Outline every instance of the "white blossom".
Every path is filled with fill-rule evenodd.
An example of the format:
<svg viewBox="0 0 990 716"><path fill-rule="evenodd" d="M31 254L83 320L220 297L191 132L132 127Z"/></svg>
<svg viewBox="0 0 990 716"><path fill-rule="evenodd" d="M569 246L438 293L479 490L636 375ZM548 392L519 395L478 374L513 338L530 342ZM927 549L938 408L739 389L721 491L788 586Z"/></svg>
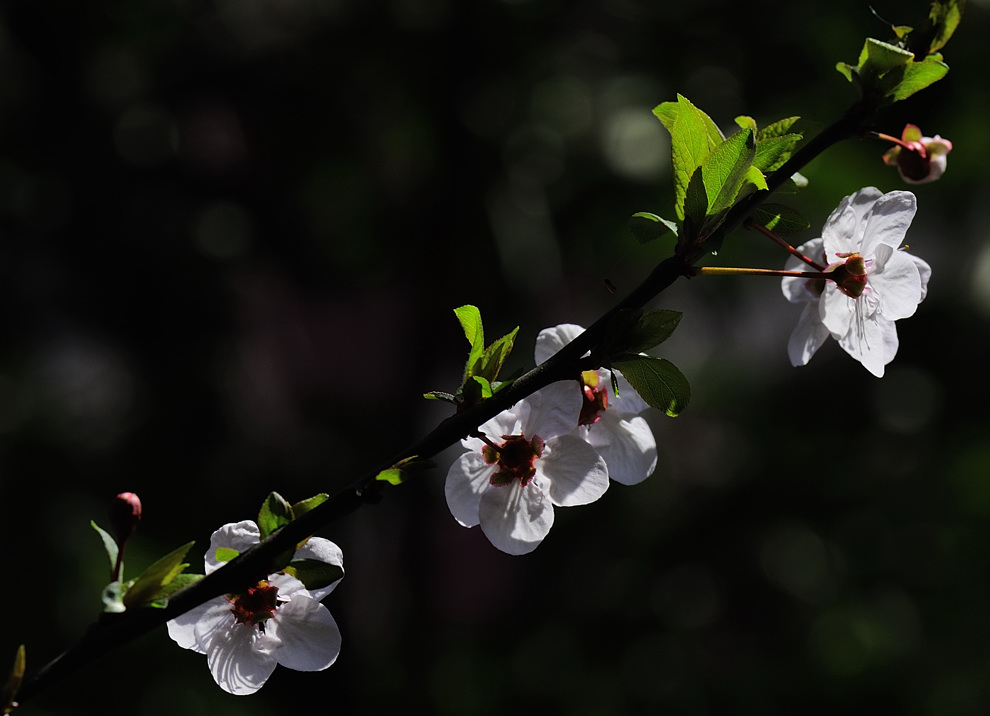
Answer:
<svg viewBox="0 0 990 716"><path fill-rule="evenodd" d="M254 693L263 686L278 664L298 671L321 671L334 663L340 650L341 636L333 617L320 601L335 588L339 580L320 588L308 589L296 578L280 572L239 594L222 596L207 602L168 622L168 635L182 647L207 655L209 668L217 684L230 694L243 695ZM212 535L205 568L207 574L223 566L224 557L218 558L218 549L243 552L259 542L260 530L252 520L226 524ZM342 551L327 539L312 537L294 554L294 559L308 559L342 568Z"/></svg>

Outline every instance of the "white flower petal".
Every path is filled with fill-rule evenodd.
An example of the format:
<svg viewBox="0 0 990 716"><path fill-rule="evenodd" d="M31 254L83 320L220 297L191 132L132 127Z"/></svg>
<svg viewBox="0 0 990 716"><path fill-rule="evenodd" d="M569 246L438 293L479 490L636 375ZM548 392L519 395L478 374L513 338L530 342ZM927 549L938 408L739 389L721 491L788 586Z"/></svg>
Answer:
<svg viewBox="0 0 990 716"><path fill-rule="evenodd" d="M788 355L793 366L799 366L806 365L814 354L829 336L829 331L822 322L819 313L818 302L813 302L806 305L788 341Z"/></svg>
<svg viewBox="0 0 990 716"><path fill-rule="evenodd" d="M834 338L839 339L850 331L856 316L856 299L853 299L839 291L833 283L828 282L818 305L818 310L821 321Z"/></svg>
<svg viewBox="0 0 990 716"><path fill-rule="evenodd" d="M342 550L332 541L318 537L312 537L294 554L294 559L310 559L343 568L343 559ZM329 585L316 589L308 590L317 601L322 599L332 592L341 581L339 579Z"/></svg>
<svg viewBox="0 0 990 716"><path fill-rule="evenodd" d="M643 412L650 407L618 370L614 370L619 388L619 396L612 393L610 371L602 369L598 371L601 384L608 392L608 405L605 413L617 413L623 416L633 416Z"/></svg>
<svg viewBox="0 0 990 716"><path fill-rule="evenodd" d="M783 277L781 286L784 295L791 303L818 302L818 294L809 290L809 279L794 277ZM822 238L816 238L800 246L797 250L805 256L816 261L822 261L823 243ZM785 263L784 269L790 271L814 271L812 266L792 255Z"/></svg>
<svg viewBox="0 0 990 716"><path fill-rule="evenodd" d="M893 191L879 197L873 205L867 217L862 236L862 245L857 249L864 258L873 257L879 244L885 244L895 249L900 246L913 219L917 208L915 194L905 191Z"/></svg>
<svg viewBox="0 0 990 716"><path fill-rule="evenodd" d="M531 439L535 434L545 441L553 437L571 432L577 427L583 402L583 395L577 382L568 380L554 383L537 391L521 401L520 404L529 409L521 420L522 435Z"/></svg>
<svg viewBox="0 0 990 716"><path fill-rule="evenodd" d="M892 321L912 316L915 312L923 294L921 277L918 265L904 252L897 251L892 254L883 270L869 276L870 285L880 298L880 310L884 317Z"/></svg>
<svg viewBox="0 0 990 716"><path fill-rule="evenodd" d="M492 487L483 494L479 511L481 529L492 544L498 549L509 554L518 555L532 552L547 535L553 523L553 506L549 497L545 492L538 474L523 488L517 480L507 485Z"/></svg>
<svg viewBox="0 0 990 716"><path fill-rule="evenodd" d="M472 527L479 524L479 510L483 493L490 487L489 481L495 470L495 466L487 464L480 452L469 452L460 456L450 467L445 483L445 495L448 507L456 520L465 527Z"/></svg>
<svg viewBox="0 0 990 716"><path fill-rule="evenodd" d="M205 654L206 650L213 638L214 634L221 626L225 627L234 621L229 602L223 597L218 597L197 606L185 613L167 622L167 630L170 637L181 647Z"/></svg>
<svg viewBox="0 0 990 716"><path fill-rule="evenodd" d="M223 690L235 695L246 695L254 693L262 687L275 669L276 662L271 653L270 637L263 635L257 627L244 624L237 624L226 632L217 632L207 651L209 668L216 682Z"/></svg>
<svg viewBox="0 0 990 716"><path fill-rule="evenodd" d="M587 440L597 451L606 462L609 479L627 485L638 484L654 473L657 463L657 448L655 438L649 425L644 418L637 416L625 418L607 409L605 414L599 422L579 429L579 433L587 436Z"/></svg>
<svg viewBox="0 0 990 716"><path fill-rule="evenodd" d="M538 472L546 476L549 481L549 496L554 505L571 506L587 504L596 500L603 495L608 486L608 471L605 461L591 445L575 435L564 435L547 441L543 457L533 462Z"/></svg>
<svg viewBox="0 0 990 716"><path fill-rule="evenodd" d="M929 264L923 260L910 254L906 254L914 263L918 269L921 281L921 296L920 301L924 300L927 294L927 287L931 274L931 268Z"/></svg>
<svg viewBox="0 0 990 716"><path fill-rule="evenodd" d="M207 575L227 562L217 561L215 554L218 548L232 549L240 553L245 552L260 541L260 531L257 524L250 520L226 524L211 535L211 545L205 557Z"/></svg>
<svg viewBox="0 0 990 716"><path fill-rule="evenodd" d="M839 345L851 356L862 363L867 370L878 378L884 376L884 367L894 359L898 346L898 341L895 324L878 313L872 317L859 322L854 330L839 340Z"/></svg>
<svg viewBox="0 0 990 716"><path fill-rule="evenodd" d="M849 253L859 251L865 227L865 218L873 205L883 194L875 187L866 187L844 198L830 216L823 229L822 236L828 263L834 262L838 253Z"/></svg>
<svg viewBox="0 0 990 716"><path fill-rule="evenodd" d="M334 663L340 651L341 639L339 628L327 608L314 599L303 596L298 596L278 608L275 618L268 623L282 645L273 652L275 660L284 667L300 671L319 671L327 668Z"/></svg>
<svg viewBox="0 0 990 716"><path fill-rule="evenodd" d="M537 337L534 355L536 365L542 364L565 345L571 342L585 330L581 326L573 324L561 324L554 327L542 330Z"/></svg>

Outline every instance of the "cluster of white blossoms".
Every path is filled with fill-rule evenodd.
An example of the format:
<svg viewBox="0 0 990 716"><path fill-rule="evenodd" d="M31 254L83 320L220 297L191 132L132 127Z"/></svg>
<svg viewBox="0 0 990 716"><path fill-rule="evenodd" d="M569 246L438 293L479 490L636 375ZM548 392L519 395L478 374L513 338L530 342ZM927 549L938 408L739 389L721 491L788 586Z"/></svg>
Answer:
<svg viewBox="0 0 990 716"><path fill-rule="evenodd" d="M894 191L884 194L871 186L844 198L826 222L820 238L814 239L797 248L798 252L813 259L820 258L832 280L789 277L782 278L782 292L792 302L806 304L787 347L792 365L805 365L830 335L843 349L877 377L883 377L885 366L893 359L898 347L898 338L894 321L912 316L926 295L931 269L927 263L900 248L916 211L916 197L908 191ZM785 266L788 271L804 268L801 259L792 257Z"/></svg>
<svg viewBox="0 0 990 716"><path fill-rule="evenodd" d="M223 690L236 695L252 694L262 687L278 665L301 671L321 671L333 664L340 652L341 634L328 609L319 602L339 584L339 579L324 587L309 590L296 578L280 572L238 594L221 596L198 606L167 623L168 635L182 647L207 655L209 668L216 682ZM254 521L225 524L212 535L210 548L206 555L204 571L208 574L223 566L226 561L218 557L218 550L241 553L259 542L260 530ZM295 552L294 559L304 559L343 568L342 551L332 541L312 536Z"/></svg>
<svg viewBox="0 0 990 716"><path fill-rule="evenodd" d="M457 521L466 528L480 525L482 532L497 549L515 556L533 551L547 535L554 521L554 508L592 503L605 493L610 479L625 484L637 484L653 473L657 462L656 442L648 423L639 415L648 405L618 373L619 396L612 395L609 371L601 370L584 372L581 380L556 383L541 389L481 426L477 435L461 441L466 451L450 466L444 489L449 509ZM566 324L543 330L537 340L535 362L542 363L583 331L579 326Z"/></svg>

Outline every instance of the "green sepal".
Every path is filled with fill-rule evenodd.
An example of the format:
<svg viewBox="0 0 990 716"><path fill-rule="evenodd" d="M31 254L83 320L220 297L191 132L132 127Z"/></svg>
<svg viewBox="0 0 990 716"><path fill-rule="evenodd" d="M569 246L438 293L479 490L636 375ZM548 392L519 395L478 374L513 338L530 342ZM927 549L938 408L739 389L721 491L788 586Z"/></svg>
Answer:
<svg viewBox="0 0 990 716"><path fill-rule="evenodd" d="M690 401L690 386L686 378L674 364L667 360L650 356L630 355L613 361L612 367L619 370L641 397L651 406L663 411L669 416L674 417L681 413Z"/></svg>
<svg viewBox="0 0 990 716"><path fill-rule="evenodd" d="M294 559L281 571L299 580L308 589L318 589L328 586L342 578L343 570L339 566L312 559Z"/></svg>
<svg viewBox="0 0 990 716"><path fill-rule="evenodd" d="M127 588L123 596L123 604L125 608L131 608L143 606L154 599L156 595L189 565L183 562L186 554L196 542L190 541L157 560L151 565L135 580Z"/></svg>
<svg viewBox="0 0 990 716"><path fill-rule="evenodd" d="M635 239L641 244L646 244L671 233L676 237L678 233L678 226L676 222L670 221L648 212L638 212L631 216L628 222L628 226Z"/></svg>
<svg viewBox="0 0 990 716"><path fill-rule="evenodd" d="M790 235L804 230L810 227L810 223L803 216L793 209L776 203L764 203L756 208L753 213L754 219L768 229L782 235Z"/></svg>
<svg viewBox="0 0 990 716"><path fill-rule="evenodd" d="M109 558L111 570L115 569L118 555L118 547L114 538L109 533L98 526L95 522L91 520L90 524L93 529L98 533L102 540L105 549ZM121 572L123 572L123 567L121 564Z"/></svg>
<svg viewBox="0 0 990 716"><path fill-rule="evenodd" d="M279 528L287 524L293 520L292 506L276 492L271 492L265 500L260 509L257 522L260 532L260 539L264 539Z"/></svg>
<svg viewBox="0 0 990 716"><path fill-rule="evenodd" d="M3 707L2 714L10 714L16 707L16 698L26 671L26 654L25 645L21 644L17 650L11 671L5 686L0 697L0 704Z"/></svg>

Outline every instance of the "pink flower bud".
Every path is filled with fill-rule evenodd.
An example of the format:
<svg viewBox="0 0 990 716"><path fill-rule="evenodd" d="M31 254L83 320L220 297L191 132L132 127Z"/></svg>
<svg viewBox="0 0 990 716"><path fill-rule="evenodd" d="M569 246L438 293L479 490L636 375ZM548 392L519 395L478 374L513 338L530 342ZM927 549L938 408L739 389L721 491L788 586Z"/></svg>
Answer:
<svg viewBox="0 0 990 716"><path fill-rule="evenodd" d="M952 143L936 135L932 137L922 136L921 131L916 125L906 124L900 140L884 135L887 140L895 142L895 146L883 154L883 162L889 166L896 166L903 180L911 184L922 184L937 180L946 171L947 155L952 150Z"/></svg>
<svg viewBox="0 0 990 716"><path fill-rule="evenodd" d="M109 509L109 519L118 544L125 542L134 532L141 518L142 510L141 501L135 493L129 492L124 492L117 495L111 503Z"/></svg>

